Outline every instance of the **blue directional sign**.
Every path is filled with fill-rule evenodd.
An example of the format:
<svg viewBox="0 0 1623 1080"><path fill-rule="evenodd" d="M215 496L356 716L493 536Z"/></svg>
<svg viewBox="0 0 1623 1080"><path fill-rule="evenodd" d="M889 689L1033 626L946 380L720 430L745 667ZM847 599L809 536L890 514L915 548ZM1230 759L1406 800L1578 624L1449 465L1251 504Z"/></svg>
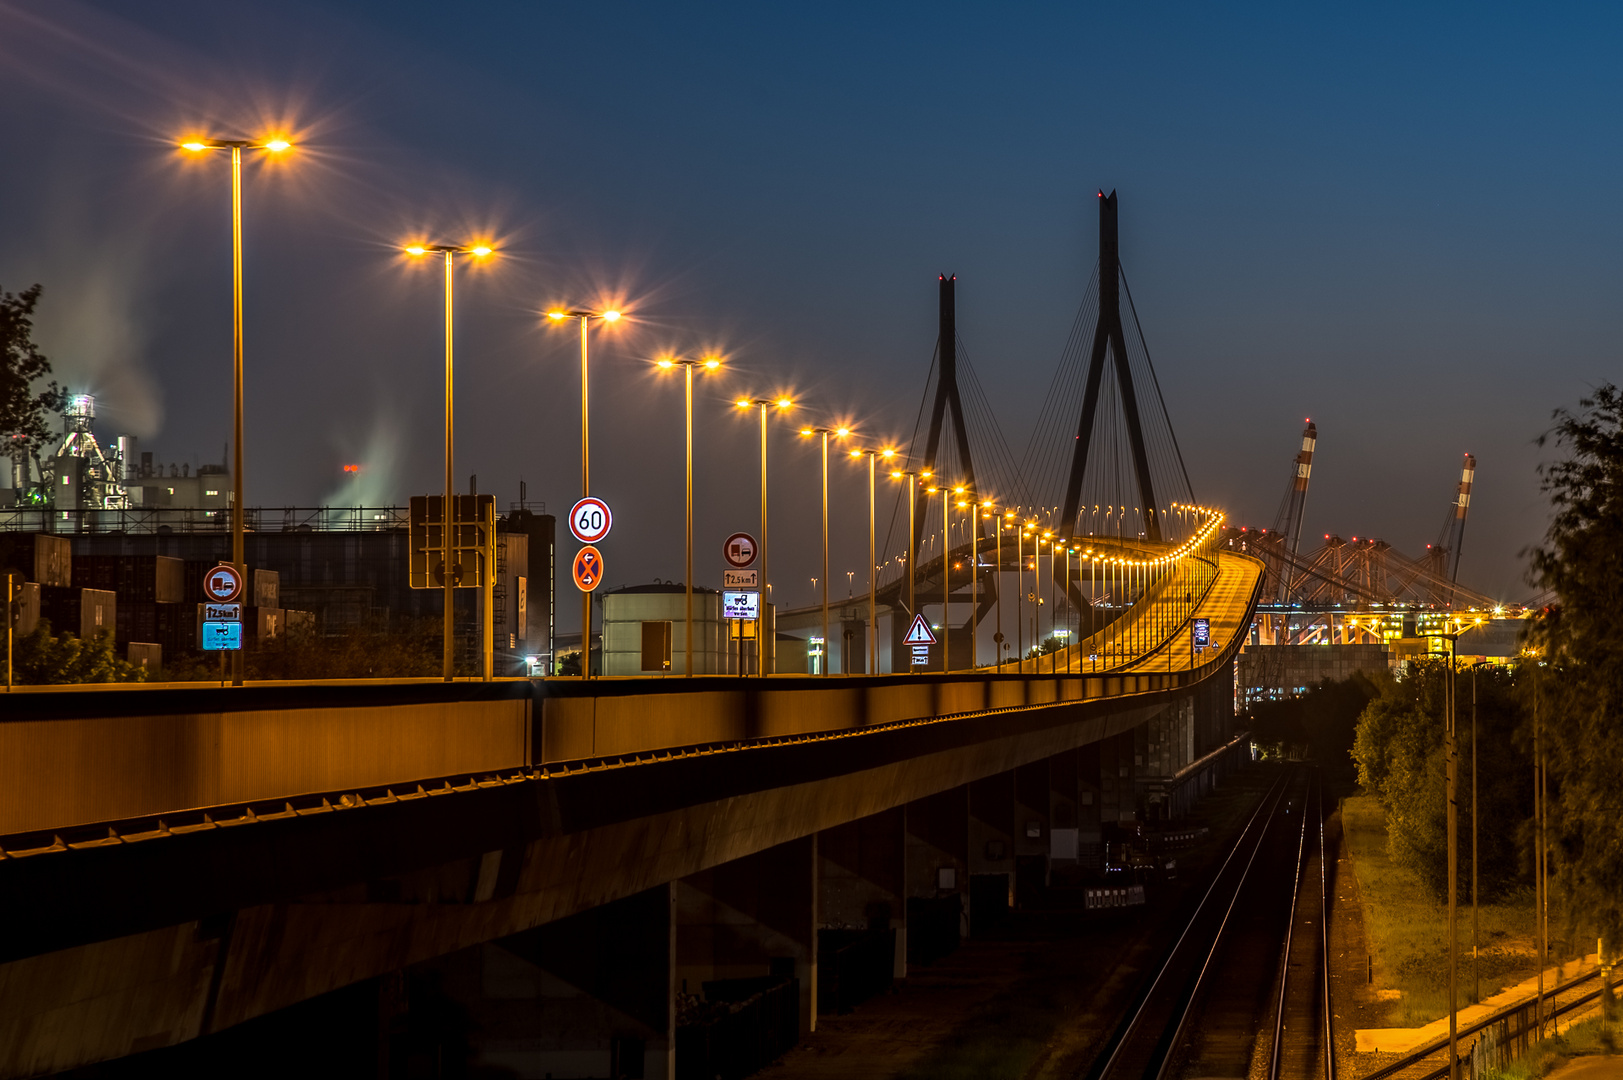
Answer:
<svg viewBox="0 0 1623 1080"><path fill-rule="evenodd" d="M207 620L202 623L201 648L206 651L217 651L240 650L242 646L242 631L243 623L239 621L221 621Z"/></svg>

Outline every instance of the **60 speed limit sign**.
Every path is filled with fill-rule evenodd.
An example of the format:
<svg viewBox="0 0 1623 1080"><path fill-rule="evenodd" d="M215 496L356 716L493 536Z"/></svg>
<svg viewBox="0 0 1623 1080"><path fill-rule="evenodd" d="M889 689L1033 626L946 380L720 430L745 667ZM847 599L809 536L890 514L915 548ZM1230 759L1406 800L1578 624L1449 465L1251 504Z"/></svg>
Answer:
<svg viewBox="0 0 1623 1080"><path fill-rule="evenodd" d="M604 539L609 533L612 523L612 516L609 506L603 501L594 497L586 497L577 502L571 510L569 518L569 526L572 533L583 544L594 544Z"/></svg>

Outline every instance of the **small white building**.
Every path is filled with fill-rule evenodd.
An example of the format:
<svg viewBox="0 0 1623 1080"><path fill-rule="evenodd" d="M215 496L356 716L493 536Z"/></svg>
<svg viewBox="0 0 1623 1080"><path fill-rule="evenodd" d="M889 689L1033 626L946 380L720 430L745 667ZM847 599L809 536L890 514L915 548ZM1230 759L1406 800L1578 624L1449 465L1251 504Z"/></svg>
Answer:
<svg viewBox="0 0 1623 1080"><path fill-rule="evenodd" d="M629 586L606 593L602 599L602 673L607 676L684 675L686 643L685 587L680 583L657 582L645 585ZM741 660L746 674L758 674L756 625L751 621L723 618L721 592L696 586L693 593L694 674L739 674ZM762 604L761 615L766 642L774 641L774 613L771 604ZM773 671L773 650L769 649L765 669Z"/></svg>

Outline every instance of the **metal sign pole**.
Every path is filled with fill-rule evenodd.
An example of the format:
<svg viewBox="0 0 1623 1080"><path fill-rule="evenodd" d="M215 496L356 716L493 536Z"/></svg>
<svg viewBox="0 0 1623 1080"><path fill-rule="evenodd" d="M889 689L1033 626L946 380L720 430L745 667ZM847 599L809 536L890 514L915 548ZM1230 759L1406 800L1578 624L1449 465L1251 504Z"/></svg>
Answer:
<svg viewBox="0 0 1623 1080"><path fill-rule="evenodd" d="M483 679L487 682L493 678L493 667L494 581L496 569L495 549L496 545L494 497L491 497L485 512L482 516L485 538L481 554L484 561L483 596L484 616L482 632L483 660Z"/></svg>

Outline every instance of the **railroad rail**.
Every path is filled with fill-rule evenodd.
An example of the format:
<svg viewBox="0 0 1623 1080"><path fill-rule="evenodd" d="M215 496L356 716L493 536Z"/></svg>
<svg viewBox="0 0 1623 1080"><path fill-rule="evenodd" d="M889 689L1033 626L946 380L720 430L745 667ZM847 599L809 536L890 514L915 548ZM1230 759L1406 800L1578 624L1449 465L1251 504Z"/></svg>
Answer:
<svg viewBox="0 0 1623 1080"><path fill-rule="evenodd" d="M1263 1065L1270 1080L1310 1076L1322 1070L1325 1080L1335 1080L1328 973L1328 877L1321 780L1316 770L1298 769L1281 776L1263 797L1179 935L1089 1070L1089 1080L1168 1080L1180 1076L1255 1074L1253 1060Z"/></svg>

